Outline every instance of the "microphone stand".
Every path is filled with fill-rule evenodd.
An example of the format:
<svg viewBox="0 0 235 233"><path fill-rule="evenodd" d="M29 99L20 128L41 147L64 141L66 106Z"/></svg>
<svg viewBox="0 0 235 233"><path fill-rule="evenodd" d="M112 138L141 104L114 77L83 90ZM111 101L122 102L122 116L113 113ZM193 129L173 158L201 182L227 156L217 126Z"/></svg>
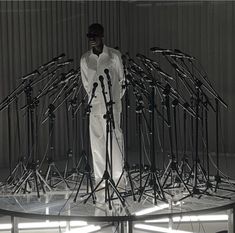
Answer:
<svg viewBox="0 0 235 233"><path fill-rule="evenodd" d="M154 203L156 206L157 202L157 196L161 201L166 201L166 199L164 191L159 179L157 169L156 171L155 156L155 113L154 115L155 109L155 84L153 78L150 84L151 90L151 91L150 112L151 131L150 134L151 134L150 139L150 143L151 149L150 147L151 159L151 163L150 170L148 174L143 187L141 191L140 190L140 195L138 201L139 202L140 202L146 190L147 184L148 184L152 187Z"/></svg>
<svg viewBox="0 0 235 233"><path fill-rule="evenodd" d="M124 157L124 164L122 172L119 179L118 180L116 186L118 186L121 180L126 173L128 180L129 181L131 190L130 189L131 194L129 194L133 196L133 201L137 201L136 200L134 189L133 181L131 176L130 169L128 154L128 125L129 101L129 84L127 78L127 72L126 65L125 56L122 57L124 70L125 83L123 88L125 88L125 142L124 146L125 150Z"/></svg>
<svg viewBox="0 0 235 233"><path fill-rule="evenodd" d="M106 102L108 107L109 105L109 109L110 123L111 124L109 128L109 143L110 143L109 147L110 147L109 154L110 164L109 162L110 167L110 171L111 179L113 179L113 145L113 130L115 130L115 124L113 112L113 104L114 104L112 96L112 92L111 90L112 86L111 79L109 75L109 70L107 69L105 69L104 72L105 73L107 78L109 98L109 102L108 103L106 98Z"/></svg>
<svg viewBox="0 0 235 233"><path fill-rule="evenodd" d="M35 102L32 97L32 92L33 90L31 86L31 80L29 80L27 85L24 87L25 95L26 93L27 107L27 126L28 148L28 159L26 167L26 169L15 186L12 191L12 194L19 193L21 189L23 189L23 193L30 192L31 189L36 188L37 196L39 199L40 197L40 188L39 190L40 187L45 195L46 191L46 190L44 186L46 186L50 192L51 188L47 183L40 173L36 159L36 154L35 147L36 149L35 134L34 113L35 113L34 109L37 108L38 102L38 101ZM30 190L27 190L29 186Z"/></svg>
<svg viewBox="0 0 235 233"><path fill-rule="evenodd" d="M55 123L54 125L55 119L55 115L54 113L55 107L53 104L49 104L48 108L49 120L49 152L47 160L48 160L48 166L46 172L45 178L46 182L50 184L50 186L54 188L54 186L55 188L62 180L68 189L70 188L67 182L62 175L59 170L54 161L55 153ZM54 178L56 174L60 179L61 181L58 181L54 183L52 183L53 177L54 175Z"/></svg>
<svg viewBox="0 0 235 233"><path fill-rule="evenodd" d="M68 105L68 101L67 98L65 103L66 105L66 115L67 131L67 137L68 149L66 155L67 158L64 171L63 176L66 179L68 175L69 165L69 163L71 159L73 156L73 151L71 145L70 131L69 118Z"/></svg>
<svg viewBox="0 0 235 233"><path fill-rule="evenodd" d="M117 197L120 201L123 207L125 207L125 201L118 190L117 189L113 180L110 174L109 170L112 170L112 167L109 168L110 163L109 158L109 147L111 152L112 145L111 147L112 141L111 140L109 144L109 138L112 140L112 135L113 121L112 123L113 118L112 113L112 108L113 102L110 98L110 100L108 103L107 101L104 83L103 80L103 76L100 76L99 79L101 84L102 92L103 95L106 108L106 115L105 113L104 117L106 120L106 153L105 166L105 170L103 176L101 180L96 186L94 189L84 201L84 205L88 201L91 196L96 192L103 182L105 182L105 188L104 186L105 192L105 203L107 203L108 201L109 210L112 210L110 190L111 187L113 191L117 196Z"/></svg>
<svg viewBox="0 0 235 233"><path fill-rule="evenodd" d="M138 131L139 149L139 191L141 192L143 189L143 168L142 153L142 118L144 106L143 105L143 100L142 95L136 92L135 94L136 96L136 107L135 111L138 117L137 116L138 124Z"/></svg>
<svg viewBox="0 0 235 233"><path fill-rule="evenodd" d="M183 136L184 134L183 143L183 157L181 158L181 162L179 167L180 173L180 174L182 178L183 179L187 178L187 176L186 174L191 172L192 170L192 168L189 162L188 156L186 151L187 149L187 132L187 116L185 108L183 111ZM187 107L186 105L185 107ZM187 171L186 169L187 167Z"/></svg>
<svg viewBox="0 0 235 233"><path fill-rule="evenodd" d="M93 84L93 88L90 99L87 105L86 109L85 114L87 118L87 141L88 139L87 148L87 154L83 146L82 151L82 156L79 162L77 167L79 167L81 163L82 159L85 159L85 164L83 173L76 193L73 201L76 202L77 200L78 195L80 191L80 190L85 177L86 178L87 190L87 194L89 191L89 184L90 186L91 194L93 202L94 205L96 202L96 198L94 190L94 187L91 174L92 172L89 162L89 154L88 156L90 143L89 130L90 120L90 116L92 105L91 105L93 98L96 98L95 93L95 92L98 85L96 82Z"/></svg>
<svg viewBox="0 0 235 233"><path fill-rule="evenodd" d="M186 71L188 77L194 85L195 87L194 95L195 97L195 115L196 113L195 120L195 154L193 157L193 165L190 173L188 178L187 185L191 178L193 178L192 183L192 192L190 193L186 196L181 199L182 200L190 196L197 195L199 195L199 199L203 194L205 194L209 196L213 196L224 199L231 199L228 197L212 194L207 190L212 188L212 186L209 179L209 174L206 175L205 169L202 166L199 157L199 120L203 121L200 116L199 113L200 104L201 102L201 107L203 107L207 110L208 110L207 105L208 103L210 105L213 110L215 110L214 109L205 93L203 92L202 88L204 88L210 93L213 95L213 91L212 91L207 87L197 78L195 76L193 72L194 71L194 67L192 62L190 59L190 62L192 66L192 71L189 70L189 69L182 58L182 60L184 65L185 65L186 69L182 67L176 59L171 59L174 61L170 63L172 64L173 63L177 65L177 67L184 69L184 71ZM206 186L205 190L201 190L201 189L198 184L200 181L200 185L204 183ZM200 92L203 99L203 96L206 100L206 102L203 102L200 96ZM193 119L192 117L192 136L193 134ZM201 173L200 175L203 179L201 180L199 176L199 172ZM207 160L209 155L207 150ZM207 169L209 166L209 164L207 164ZM223 100L221 104L224 104ZM208 137L206 140L208 141ZM211 85L210 88L212 88ZM230 191L232 190L227 190Z"/></svg>
<svg viewBox="0 0 235 233"><path fill-rule="evenodd" d="M182 178L178 168L177 159L173 151L173 142L172 131L171 114L169 100L169 96L171 88L169 84L166 84L163 94L165 101L164 100L167 114L167 118L169 126L168 128L169 130L170 154L171 152L170 159L170 160L161 178L162 184L163 189L165 186L165 184L167 188L171 187L175 187L175 184L178 182L182 183L185 189L191 194L190 190L189 189L186 184ZM170 184L167 183L169 176L170 178ZM175 110L175 105L174 107L174 112Z"/></svg>
<svg viewBox="0 0 235 233"><path fill-rule="evenodd" d="M211 184L214 188L215 193L216 192L218 188L222 190L235 192L233 191L235 190L219 187L219 183L228 183L223 181L222 180L219 174L219 129L218 131L219 125L219 119L219 103L223 105L226 109L228 107L226 103L223 100L218 94L207 79L206 76L202 75L200 72L191 60L189 60L190 64L191 64L192 68L196 68L196 69L203 81L205 81L206 85L201 82L200 89L200 90L203 94L203 96L206 100L204 106L208 104L212 108L216 115L216 161L217 171L215 176L215 180L216 184L214 185L213 186L207 177L206 185L206 189L205 191L210 188L211 188ZM216 107L214 109L214 107L210 102L208 98L203 91L202 88L203 88L211 94L215 99L215 103ZM181 59L181 60L191 77L195 77L194 76L190 71L183 59ZM194 79L194 83L197 82L198 79ZM207 159L210 159L208 158L209 154L207 154ZM209 166L207 163L207 170ZM209 178L209 173L208 176Z"/></svg>

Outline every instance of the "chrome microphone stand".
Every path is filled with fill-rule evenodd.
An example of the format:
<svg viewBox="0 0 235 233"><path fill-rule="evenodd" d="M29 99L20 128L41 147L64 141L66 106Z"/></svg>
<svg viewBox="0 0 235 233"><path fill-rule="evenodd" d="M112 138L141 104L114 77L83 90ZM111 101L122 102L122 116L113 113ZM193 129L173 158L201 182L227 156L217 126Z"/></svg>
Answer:
<svg viewBox="0 0 235 233"><path fill-rule="evenodd" d="M105 170L102 178L99 183L98 183L94 189L85 200L84 205L89 199L98 189L102 184L104 181L105 185L104 187L105 193L105 203L109 202L108 203L109 208L111 211L112 207L111 202L112 197L110 187L114 193L118 196L117 197L120 201L123 207L126 206L125 201L116 187L114 180L112 178L112 166L110 166L110 159L112 152L112 138L114 123L114 118L112 110L112 106L114 103L110 95L110 101L108 102L106 97L106 93L105 89L104 80L103 76L99 76L100 84L101 82L102 93L103 95L106 108L106 113L104 117L106 121L106 153L105 166Z"/></svg>
<svg viewBox="0 0 235 233"><path fill-rule="evenodd" d="M80 191L80 190L85 178L86 178L87 186L87 194L89 191L89 186L90 184L91 195L93 202L94 205L96 203L96 199L94 189L94 187L91 174L92 173L91 168L89 162L89 155L85 152L84 148L83 147L82 154L82 159L84 158L86 163L85 164L84 170L79 184L78 187L77 191L73 200L75 203L77 200L78 195ZM95 93L98 84L96 81L93 85L93 87L90 99L86 108L86 112L85 113L87 117L88 120L87 125L87 137L89 141L89 126L90 116L92 105L91 106L93 98L96 98ZM89 143L87 143L87 153L89 152ZM78 166L80 166L80 162L79 161Z"/></svg>
<svg viewBox="0 0 235 233"><path fill-rule="evenodd" d="M126 60L126 56L124 55L123 54L122 59L124 71L124 75L125 81L124 86L121 87L124 89L125 89L125 116L124 120L125 124L125 138L124 149L125 147L124 153L125 151L124 158L124 163L123 170L117 182L116 186L118 187L118 186L120 182L126 174L127 176L126 178L128 179L130 186L131 190L130 191L130 195L134 196L133 197L133 201L136 201L136 197L135 194L133 181L131 175L128 154L128 122L129 104L129 87L128 78L129 74L127 74ZM126 193L125 195L129 195L129 193L128 194Z"/></svg>

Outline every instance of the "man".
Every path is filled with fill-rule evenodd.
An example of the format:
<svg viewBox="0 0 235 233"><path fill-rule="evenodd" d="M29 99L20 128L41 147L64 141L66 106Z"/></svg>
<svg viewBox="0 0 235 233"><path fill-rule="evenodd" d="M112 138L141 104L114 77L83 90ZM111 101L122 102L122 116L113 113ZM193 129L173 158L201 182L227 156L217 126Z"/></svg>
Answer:
<svg viewBox="0 0 235 233"><path fill-rule="evenodd" d="M106 154L106 120L104 116L106 113L106 107L102 90L102 86L100 80L100 76L103 76L103 81L105 89L105 95L108 103L110 100L110 95L108 87L108 80L104 69L108 69L111 80L111 95L114 103L113 106L113 110L114 126L112 138L112 153L109 145L109 156L112 155L112 159L109 158L110 163L112 160L112 174L109 169L109 173L112 177L115 183L117 182L121 174L123 165L123 137L120 125L120 116L122 109L121 99L124 92L122 87L122 83L124 79L124 74L120 52L112 48L106 46L103 42L104 30L102 25L96 23L89 26L87 35L89 42L90 50L81 56L80 66L83 85L88 95L89 100L91 99L94 82L99 83L95 91L95 96L92 100L91 104L90 123L90 138L93 161L94 173L97 184L102 178L105 170Z"/></svg>

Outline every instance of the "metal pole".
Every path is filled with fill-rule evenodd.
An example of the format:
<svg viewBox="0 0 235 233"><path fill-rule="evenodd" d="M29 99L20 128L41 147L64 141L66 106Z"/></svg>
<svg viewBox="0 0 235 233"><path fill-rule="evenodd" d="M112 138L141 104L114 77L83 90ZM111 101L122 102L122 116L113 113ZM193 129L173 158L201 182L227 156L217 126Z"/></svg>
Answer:
<svg viewBox="0 0 235 233"><path fill-rule="evenodd" d="M127 221L127 233L133 233L133 222L131 221Z"/></svg>
<svg viewBox="0 0 235 233"><path fill-rule="evenodd" d="M233 208L227 211L228 213L228 233L234 233L235 231L235 223L234 225L235 221L235 213L234 215L235 211L235 206L233 206Z"/></svg>
<svg viewBox="0 0 235 233"><path fill-rule="evenodd" d="M19 233L18 226L18 222L16 217L15 216L11 216L11 222L12 224L11 233Z"/></svg>

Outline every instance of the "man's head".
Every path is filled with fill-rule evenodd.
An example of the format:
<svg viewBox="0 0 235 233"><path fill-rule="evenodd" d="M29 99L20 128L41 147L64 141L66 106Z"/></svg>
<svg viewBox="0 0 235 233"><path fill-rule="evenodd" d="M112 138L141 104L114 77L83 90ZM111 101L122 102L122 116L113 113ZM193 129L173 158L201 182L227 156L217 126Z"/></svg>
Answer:
<svg viewBox="0 0 235 233"><path fill-rule="evenodd" d="M92 48L101 46L103 45L103 41L102 40L104 36L104 29L102 25L97 23L96 23L89 25L87 36L89 40L89 43Z"/></svg>

